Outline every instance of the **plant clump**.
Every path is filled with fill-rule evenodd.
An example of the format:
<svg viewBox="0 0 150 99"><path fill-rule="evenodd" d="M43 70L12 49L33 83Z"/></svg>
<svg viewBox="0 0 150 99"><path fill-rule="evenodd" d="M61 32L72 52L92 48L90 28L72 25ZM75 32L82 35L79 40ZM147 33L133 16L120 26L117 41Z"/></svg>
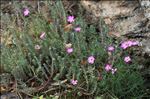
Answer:
<svg viewBox="0 0 150 99"><path fill-rule="evenodd" d="M102 31L98 33L94 25L88 25L83 16L79 13L76 15L70 15L66 13L61 2L62 1L57 1L54 6L49 5L50 16L48 17L53 21L49 22L43 19L42 15L35 15L31 13L29 8L26 8L23 13L19 13L22 18L24 23L24 27L22 31L13 30L15 39L15 47L2 46L2 64L5 70L13 75L17 84L16 89L19 93L31 96L42 95L41 97L46 96L55 95L61 97L87 97L85 96L93 97L100 96L108 94L112 97L125 98L141 98L144 94L143 78L141 77L140 73L137 68L138 64L133 56L131 56L127 53L134 47L139 47L139 43L136 41L127 41L123 42L118 40L116 40L117 43L112 43L115 41L107 34L109 31L106 25L104 24L101 25ZM101 18L99 23L104 23ZM29 34L33 30L35 34ZM32 27L29 26L32 24Z"/></svg>

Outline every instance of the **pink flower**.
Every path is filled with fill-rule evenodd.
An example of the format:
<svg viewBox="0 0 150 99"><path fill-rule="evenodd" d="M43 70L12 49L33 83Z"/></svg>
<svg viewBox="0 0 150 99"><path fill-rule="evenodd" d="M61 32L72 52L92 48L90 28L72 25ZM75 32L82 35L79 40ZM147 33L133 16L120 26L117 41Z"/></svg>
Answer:
<svg viewBox="0 0 150 99"><path fill-rule="evenodd" d="M106 64L105 69L107 72L111 70L112 70L112 65L108 64Z"/></svg>
<svg viewBox="0 0 150 99"><path fill-rule="evenodd" d="M73 48L67 48L67 50L66 50L68 54L72 53L73 52Z"/></svg>
<svg viewBox="0 0 150 99"><path fill-rule="evenodd" d="M121 48L124 49L128 48L129 47L139 45L139 42L137 41L127 40L129 41L125 41L121 43Z"/></svg>
<svg viewBox="0 0 150 99"><path fill-rule="evenodd" d="M35 48L37 50L39 50L41 47L39 45L35 45L34 49Z"/></svg>
<svg viewBox="0 0 150 99"><path fill-rule="evenodd" d="M115 50L114 46L110 46L106 49L110 52L113 52Z"/></svg>
<svg viewBox="0 0 150 99"><path fill-rule="evenodd" d="M42 32L40 36L40 39L44 39L46 35L45 32Z"/></svg>
<svg viewBox="0 0 150 99"><path fill-rule="evenodd" d="M139 45L139 41L134 41L133 40L132 45L137 46L135 45Z"/></svg>
<svg viewBox="0 0 150 99"><path fill-rule="evenodd" d="M131 48L133 41L129 40L127 41L126 42L129 48L130 46Z"/></svg>
<svg viewBox="0 0 150 99"><path fill-rule="evenodd" d="M80 32L81 30L81 28L80 27L76 27L74 30L77 32Z"/></svg>
<svg viewBox="0 0 150 99"><path fill-rule="evenodd" d="M124 49L128 48L128 44L127 46L124 42L122 45L121 43L121 48Z"/></svg>
<svg viewBox="0 0 150 99"><path fill-rule="evenodd" d="M125 62L128 63L132 60L131 59L130 56L126 56L124 59Z"/></svg>
<svg viewBox="0 0 150 99"><path fill-rule="evenodd" d="M117 68L112 68L111 71L113 75L117 70Z"/></svg>
<svg viewBox="0 0 150 99"><path fill-rule="evenodd" d="M121 43L121 48L124 49L129 48L127 47L131 46L132 42L128 41L125 41Z"/></svg>
<svg viewBox="0 0 150 99"><path fill-rule="evenodd" d="M73 79L70 80L72 81L70 81L72 85L77 85L78 81Z"/></svg>
<svg viewBox="0 0 150 99"><path fill-rule="evenodd" d="M70 23L74 22L74 16L68 16L67 19L68 22Z"/></svg>
<svg viewBox="0 0 150 99"><path fill-rule="evenodd" d="M24 16L28 16L30 12L28 8L25 8L23 12L23 14Z"/></svg>
<svg viewBox="0 0 150 99"><path fill-rule="evenodd" d="M88 56L88 63L93 64L95 60L94 56L90 56L89 58Z"/></svg>

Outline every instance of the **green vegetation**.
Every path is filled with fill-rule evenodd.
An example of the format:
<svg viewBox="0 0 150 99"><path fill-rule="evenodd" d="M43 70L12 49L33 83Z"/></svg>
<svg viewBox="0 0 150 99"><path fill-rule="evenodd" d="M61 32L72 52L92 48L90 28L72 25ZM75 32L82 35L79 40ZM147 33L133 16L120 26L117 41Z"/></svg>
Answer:
<svg viewBox="0 0 150 99"><path fill-rule="evenodd" d="M5 72L12 74L15 79L16 83L16 87L15 91L21 94L28 95L32 97L36 96L40 97L46 97L51 95L52 99L57 99L57 96L70 99L69 97L74 97L76 98L85 97L100 99L106 98L115 99L140 99L145 95L144 91L145 89L143 85L144 81L137 68L138 64L133 56L131 56L133 62L129 63L124 62L124 58L132 48L126 50L120 49L120 40L115 40L108 35L109 30L101 18L98 24L101 26L101 31L97 31L95 25L89 25L84 18L82 12L77 12L74 23L68 24L67 21L67 17L71 16L66 13L64 9L61 1L58 1L52 6L49 0L49 9L50 15L49 17L50 21L44 19L44 16L40 13L33 14L31 13L26 17L22 15L22 12L19 13L19 18L21 18L23 22L23 26L21 30L14 26L14 28L8 28L7 31L13 33L13 43L11 46L3 45L1 48L1 66L3 66ZM109 63L118 70L114 74L105 70L105 65ZM72 43L73 52L67 53L65 45L69 43ZM88 57L94 56L95 60L93 64L88 63ZM114 52L108 52L107 47L113 45L115 48ZM70 81L71 79L78 80L77 84L73 85ZM78 25L81 29L81 31L77 32L73 29L77 27ZM41 39L40 36L42 32L45 33L45 37ZM37 44L39 48L34 48Z"/></svg>

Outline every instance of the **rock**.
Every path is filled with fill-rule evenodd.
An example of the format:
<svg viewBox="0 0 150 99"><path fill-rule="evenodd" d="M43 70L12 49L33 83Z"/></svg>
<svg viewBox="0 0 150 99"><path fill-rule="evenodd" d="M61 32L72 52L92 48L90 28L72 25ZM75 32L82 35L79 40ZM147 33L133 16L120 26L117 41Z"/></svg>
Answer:
<svg viewBox="0 0 150 99"><path fill-rule="evenodd" d="M81 5L83 5L83 6L88 12L92 13L94 18L97 19L96 21L101 17L105 19L106 18L110 18L111 22L110 27L111 27L110 30L113 31L122 32L120 33L125 34L135 30L135 29L139 29L138 25L143 22L143 19L145 19L144 13L140 6L139 2L137 0L131 1L121 0L123 1L106 1L100 0L102 1L81 1Z"/></svg>
<svg viewBox="0 0 150 99"><path fill-rule="evenodd" d="M150 1L148 0L139 0L141 5L141 7L144 11L144 14L146 18L150 18Z"/></svg>
<svg viewBox="0 0 150 99"><path fill-rule="evenodd" d="M147 39L143 39L142 42L142 44L144 48L143 49L145 53L150 53L150 39L145 40ZM150 57L150 54L149 55Z"/></svg>
<svg viewBox="0 0 150 99"><path fill-rule="evenodd" d="M138 6L138 5L137 1L136 1L131 2L130 0L128 4L123 3L125 2L123 1L81 1L81 3L86 10L90 12L92 12L93 15L97 17L101 17L99 16L106 18L104 17L114 18L121 15L124 16L128 16L132 15L133 10ZM134 6L131 5L135 4L134 5Z"/></svg>

